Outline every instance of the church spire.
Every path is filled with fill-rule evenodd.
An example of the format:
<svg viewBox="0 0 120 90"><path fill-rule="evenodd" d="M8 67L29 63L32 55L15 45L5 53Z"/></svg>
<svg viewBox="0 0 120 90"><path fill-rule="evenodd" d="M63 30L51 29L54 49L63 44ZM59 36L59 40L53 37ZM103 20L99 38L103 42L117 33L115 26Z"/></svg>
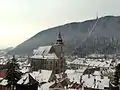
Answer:
<svg viewBox="0 0 120 90"><path fill-rule="evenodd" d="M63 44L63 41L60 30L59 31L58 36L56 44Z"/></svg>

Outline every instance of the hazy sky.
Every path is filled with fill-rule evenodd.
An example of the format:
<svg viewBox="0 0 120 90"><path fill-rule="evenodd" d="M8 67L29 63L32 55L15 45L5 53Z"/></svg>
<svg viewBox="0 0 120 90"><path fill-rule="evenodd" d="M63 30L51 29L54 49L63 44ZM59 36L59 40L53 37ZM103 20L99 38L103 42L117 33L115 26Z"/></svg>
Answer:
<svg viewBox="0 0 120 90"><path fill-rule="evenodd" d="M89 19L95 18L98 11L99 16L112 15L120 15L120 0L0 0L0 43L0 48L4 48L10 46L15 46L21 43L31 37L38 32L39 32L50 27L52 27L64 24L70 22L77 21L83 21Z"/></svg>

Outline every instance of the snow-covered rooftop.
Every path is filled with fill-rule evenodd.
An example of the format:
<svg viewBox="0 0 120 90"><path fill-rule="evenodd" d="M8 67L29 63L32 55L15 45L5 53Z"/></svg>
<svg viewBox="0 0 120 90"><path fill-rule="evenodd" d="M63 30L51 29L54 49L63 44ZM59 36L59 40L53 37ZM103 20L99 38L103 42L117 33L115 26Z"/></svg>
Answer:
<svg viewBox="0 0 120 90"><path fill-rule="evenodd" d="M98 59L93 59L95 60L91 59L85 59L87 60L80 59L82 60L78 59L73 60L75 61L70 62L70 64L83 65L95 67L104 67L108 68L110 66L112 59L102 61Z"/></svg>
<svg viewBox="0 0 120 90"><path fill-rule="evenodd" d="M20 70L22 73L26 73L30 71L30 68L28 67L24 67Z"/></svg>
<svg viewBox="0 0 120 90"><path fill-rule="evenodd" d="M6 86L8 84L6 79L0 78L0 85Z"/></svg>
<svg viewBox="0 0 120 90"><path fill-rule="evenodd" d="M50 52L50 48L51 50L52 46L40 46L38 49L33 51L33 54L36 55L46 55Z"/></svg>
<svg viewBox="0 0 120 90"><path fill-rule="evenodd" d="M38 87L38 90L49 90L49 87L55 83L53 82L48 83L50 82L44 84L40 87Z"/></svg>
<svg viewBox="0 0 120 90"><path fill-rule="evenodd" d="M36 81L40 83L43 82L48 82L49 79L52 72L53 71L44 70L40 70L42 71L35 71L31 73L27 73L23 75L21 79L16 83L20 84L24 84L22 83L27 84L29 83L29 77L32 76Z"/></svg>
<svg viewBox="0 0 120 90"><path fill-rule="evenodd" d="M39 59L58 59L58 58L55 53L51 53L53 54L48 54L44 56L42 55L35 55L30 58Z"/></svg>
<svg viewBox="0 0 120 90"><path fill-rule="evenodd" d="M96 71L92 74L95 76L100 76L101 75L100 71Z"/></svg>
<svg viewBox="0 0 120 90"><path fill-rule="evenodd" d="M41 70L41 72L39 71L35 71L32 73L31 74L35 79L36 80L40 83L43 82L48 82L49 79L52 72L53 71L47 70Z"/></svg>
<svg viewBox="0 0 120 90"><path fill-rule="evenodd" d="M24 75L23 75L21 79L16 83L19 84L24 84L22 83L27 84L29 83L29 74L28 73Z"/></svg>
<svg viewBox="0 0 120 90"><path fill-rule="evenodd" d="M84 75L83 74L82 79L84 82L84 84L85 86L93 88L97 88L97 85L99 89L104 89L104 87L109 87L109 81L108 77L104 76L104 78L102 80L100 76L92 76L91 74L89 79L88 76L89 75ZM96 79L96 83L95 87L94 86L94 79Z"/></svg>
<svg viewBox="0 0 120 90"><path fill-rule="evenodd" d="M80 78L80 75L82 75L82 73L78 72L75 70L66 70L65 74L66 72L67 74L67 75L70 80L70 81L79 82Z"/></svg>

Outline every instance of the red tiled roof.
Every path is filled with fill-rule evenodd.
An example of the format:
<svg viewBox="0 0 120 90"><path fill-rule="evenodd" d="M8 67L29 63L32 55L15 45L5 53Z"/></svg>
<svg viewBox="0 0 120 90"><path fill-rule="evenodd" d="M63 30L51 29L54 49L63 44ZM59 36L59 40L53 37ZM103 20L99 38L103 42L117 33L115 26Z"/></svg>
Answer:
<svg viewBox="0 0 120 90"><path fill-rule="evenodd" d="M0 78L5 78L6 74L6 72L4 71L0 71Z"/></svg>

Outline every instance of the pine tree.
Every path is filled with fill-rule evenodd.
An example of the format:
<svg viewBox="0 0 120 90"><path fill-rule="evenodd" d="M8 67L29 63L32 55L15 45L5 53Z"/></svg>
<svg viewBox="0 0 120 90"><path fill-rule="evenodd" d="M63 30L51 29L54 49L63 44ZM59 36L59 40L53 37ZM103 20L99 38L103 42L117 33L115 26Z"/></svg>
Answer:
<svg viewBox="0 0 120 90"><path fill-rule="evenodd" d="M16 58L15 60L15 56L14 55L12 59L8 61L7 66L7 70L6 74L7 74L6 78L8 81L8 86L12 87L13 90L14 90L14 88L17 82L20 78L21 74L19 71L19 63L18 65Z"/></svg>
<svg viewBox="0 0 120 90"><path fill-rule="evenodd" d="M114 78L113 84L116 86L118 86L119 82L120 74L120 65L119 63L116 67L116 68L114 75L113 79Z"/></svg>

